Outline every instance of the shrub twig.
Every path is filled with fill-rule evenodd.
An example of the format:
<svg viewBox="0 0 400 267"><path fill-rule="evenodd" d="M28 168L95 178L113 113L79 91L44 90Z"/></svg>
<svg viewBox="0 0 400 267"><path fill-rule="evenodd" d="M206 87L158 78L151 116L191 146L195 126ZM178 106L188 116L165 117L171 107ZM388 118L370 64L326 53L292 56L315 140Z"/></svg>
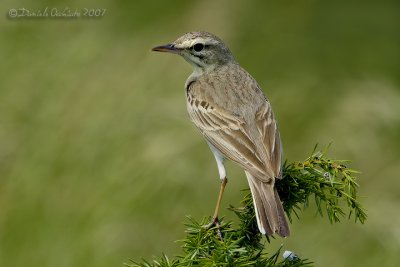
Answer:
<svg viewBox="0 0 400 267"><path fill-rule="evenodd" d="M200 222L191 217L187 217L186 230L186 237L179 241L182 245L183 253L170 260L166 255L154 259L150 262L145 260L139 262L133 261L126 265L130 267L167 267L190 266L243 266L292 267L311 266L312 262L306 259L302 259L296 256L291 256L279 260L282 248L281 246L274 254L269 255L264 252L266 243L262 241L262 236L258 231L251 194L248 189L239 207L230 206L230 210L240 219L236 228L231 221L220 220L220 226L208 227L210 218L203 218ZM318 214L322 216L326 214L331 223L338 222L348 213L348 217L354 216L355 220L364 223L367 217L366 212L357 199L357 185L355 175L360 173L347 167L348 161L331 159L326 156L327 149L323 152L318 151L316 146L311 155L305 161L284 164L282 173L284 178L276 181L276 186L286 212L291 222L293 213L299 219L299 211L309 206L310 198L314 198ZM347 210L341 207L341 203L347 203ZM223 240L218 236L222 234Z"/></svg>

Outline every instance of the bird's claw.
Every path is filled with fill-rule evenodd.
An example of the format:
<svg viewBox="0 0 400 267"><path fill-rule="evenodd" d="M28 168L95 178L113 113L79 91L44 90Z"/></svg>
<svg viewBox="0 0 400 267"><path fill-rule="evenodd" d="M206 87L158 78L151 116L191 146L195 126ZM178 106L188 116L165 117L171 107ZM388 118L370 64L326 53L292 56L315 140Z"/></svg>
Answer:
<svg viewBox="0 0 400 267"><path fill-rule="evenodd" d="M211 222L203 226L204 228L209 229L215 226L219 227L220 225L218 217L214 217L211 221Z"/></svg>
<svg viewBox="0 0 400 267"><path fill-rule="evenodd" d="M218 217L214 217L209 224L207 224L203 226L205 229L209 229L215 226L217 231L217 234L221 241L223 241L222 233L221 232L220 227L220 223Z"/></svg>

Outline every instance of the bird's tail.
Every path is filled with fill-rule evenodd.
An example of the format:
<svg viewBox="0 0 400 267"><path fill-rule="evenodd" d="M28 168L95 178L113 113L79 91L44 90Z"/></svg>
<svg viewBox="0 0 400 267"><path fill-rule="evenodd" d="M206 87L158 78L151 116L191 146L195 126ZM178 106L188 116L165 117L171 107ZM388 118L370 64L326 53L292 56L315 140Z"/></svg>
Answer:
<svg viewBox="0 0 400 267"><path fill-rule="evenodd" d="M246 174L251 191L259 230L262 233L270 236L276 233L280 236L285 237L289 236L290 232L289 228L283 207L278 194L273 184L264 182L257 179L250 174L246 170Z"/></svg>

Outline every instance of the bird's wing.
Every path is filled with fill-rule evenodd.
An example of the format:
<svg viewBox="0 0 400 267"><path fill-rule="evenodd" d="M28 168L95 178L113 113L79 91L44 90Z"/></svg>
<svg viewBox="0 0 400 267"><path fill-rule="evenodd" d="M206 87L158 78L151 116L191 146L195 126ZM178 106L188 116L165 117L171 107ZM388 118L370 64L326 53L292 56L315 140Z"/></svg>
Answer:
<svg viewBox="0 0 400 267"><path fill-rule="evenodd" d="M275 178L281 178L282 149L281 140L276 120L273 113L271 106L268 102L264 102L266 103L257 111L256 116L256 122L257 128L260 134L261 134L264 150L267 154L267 168L271 169L273 173Z"/></svg>
<svg viewBox="0 0 400 267"><path fill-rule="evenodd" d="M258 149L249 134L246 123L243 119L228 112L221 107L217 107L203 100L199 100L192 98L188 102L188 110L190 118L200 130L208 141L222 153L226 157L242 166L246 170L259 179L266 181L273 179L275 175L270 168L266 168L266 163L263 156L258 153ZM260 126L259 132L268 133L269 127L259 122ZM270 146L267 143L266 147Z"/></svg>

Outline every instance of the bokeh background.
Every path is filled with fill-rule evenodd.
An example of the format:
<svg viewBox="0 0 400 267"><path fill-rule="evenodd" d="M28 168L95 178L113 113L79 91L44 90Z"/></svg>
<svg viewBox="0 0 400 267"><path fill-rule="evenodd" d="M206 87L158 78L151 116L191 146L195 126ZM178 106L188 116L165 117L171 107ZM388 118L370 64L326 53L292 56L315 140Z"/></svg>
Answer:
<svg viewBox="0 0 400 267"><path fill-rule="evenodd" d="M172 255L179 252L179 244L173 242L183 237L185 214L199 219L212 213L219 186L217 170L213 158L201 136L190 122L186 113L183 85L192 68L183 60L173 55L149 52L153 46L170 42L186 32L196 30L210 31L221 37L230 47L238 61L257 79L272 103L279 122L284 146L284 157L290 161L305 159L318 141L322 146L334 141L329 155L342 159L352 159L352 167L363 171L359 178L361 199L368 211L369 217L365 225L344 219L343 223L331 225L326 218L320 219L312 208L302 213L300 220L294 219L291 238L277 240L266 250L275 251L280 245L314 261L316 266L398 266L400 255L400 12L399 1L227 1L72 1L19 1L3 0L0 4L1 13L0 36L0 266L83 266L121 266L130 259L150 258L163 252ZM8 10L23 7L32 11L48 8L106 8L105 17L66 19L10 19L7 15ZM225 195L222 212L229 220L234 217L226 208L230 204L237 205L242 196L240 189L246 188L246 180L240 168L228 163L230 181Z"/></svg>

